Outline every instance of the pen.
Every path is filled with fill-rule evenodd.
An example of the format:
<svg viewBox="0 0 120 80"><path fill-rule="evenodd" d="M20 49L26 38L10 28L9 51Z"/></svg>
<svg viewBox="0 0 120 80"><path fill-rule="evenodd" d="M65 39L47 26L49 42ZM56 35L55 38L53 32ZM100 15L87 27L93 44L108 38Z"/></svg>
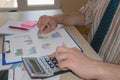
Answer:
<svg viewBox="0 0 120 80"><path fill-rule="evenodd" d="M46 34L44 32L46 28L49 28L50 26L48 23L44 28L41 34L38 34L38 38L46 38L44 34Z"/></svg>
<svg viewBox="0 0 120 80"><path fill-rule="evenodd" d="M43 34L44 34L45 29L50 27L50 25L48 24L44 27L42 35Z"/></svg>
<svg viewBox="0 0 120 80"><path fill-rule="evenodd" d="M15 26L7 26L10 28L23 30L30 30L28 29L23 27Z"/></svg>

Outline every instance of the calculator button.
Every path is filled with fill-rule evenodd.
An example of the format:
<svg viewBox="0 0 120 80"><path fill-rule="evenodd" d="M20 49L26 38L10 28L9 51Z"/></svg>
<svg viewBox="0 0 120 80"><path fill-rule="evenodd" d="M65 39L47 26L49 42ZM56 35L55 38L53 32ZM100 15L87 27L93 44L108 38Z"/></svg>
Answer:
<svg viewBox="0 0 120 80"><path fill-rule="evenodd" d="M43 64L43 66L44 64L49 73L51 73L55 72L60 71L60 68L58 67L58 63L56 59L56 58L51 57L47 56L44 56L40 59Z"/></svg>
<svg viewBox="0 0 120 80"><path fill-rule="evenodd" d="M56 68L53 68L53 71L56 71Z"/></svg>
<svg viewBox="0 0 120 80"><path fill-rule="evenodd" d="M55 67L52 63L50 66L52 69L55 68Z"/></svg>
<svg viewBox="0 0 120 80"><path fill-rule="evenodd" d="M53 73L53 70L48 66L46 66L47 69L49 73Z"/></svg>
<svg viewBox="0 0 120 80"><path fill-rule="evenodd" d="M48 65L49 65L53 64L49 61L48 63L47 61Z"/></svg>
<svg viewBox="0 0 120 80"><path fill-rule="evenodd" d="M49 66L46 66L47 69L49 69Z"/></svg>
<svg viewBox="0 0 120 80"><path fill-rule="evenodd" d="M54 60L55 61L51 61L55 64L58 64L58 62Z"/></svg>
<svg viewBox="0 0 120 80"><path fill-rule="evenodd" d="M56 68L57 66L58 68L58 64L54 64Z"/></svg>
<svg viewBox="0 0 120 80"><path fill-rule="evenodd" d="M55 57L50 57L51 62L54 58Z"/></svg>
<svg viewBox="0 0 120 80"><path fill-rule="evenodd" d="M43 62L45 62L44 58L42 57L39 59Z"/></svg>
<svg viewBox="0 0 120 80"><path fill-rule="evenodd" d="M45 57L46 62L49 62L50 61L48 57Z"/></svg>
<svg viewBox="0 0 120 80"><path fill-rule="evenodd" d="M47 66L49 65L45 62L42 63L46 66Z"/></svg>
<svg viewBox="0 0 120 80"><path fill-rule="evenodd" d="M56 59L57 58L50 58L50 59L54 64L58 64L58 63Z"/></svg>

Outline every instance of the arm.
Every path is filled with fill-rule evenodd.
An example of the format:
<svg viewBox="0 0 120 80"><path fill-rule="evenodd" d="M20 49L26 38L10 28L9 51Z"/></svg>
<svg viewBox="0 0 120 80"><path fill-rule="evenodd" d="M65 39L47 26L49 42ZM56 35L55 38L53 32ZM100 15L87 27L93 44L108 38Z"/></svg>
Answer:
<svg viewBox="0 0 120 80"><path fill-rule="evenodd" d="M68 26L72 25L83 26L84 25L84 21L85 19L83 14L79 11L77 12L75 12L70 14L66 14L54 15L53 17L57 22L59 24L63 24Z"/></svg>
<svg viewBox="0 0 120 80"><path fill-rule="evenodd" d="M84 19L85 21L84 16L79 10L79 12L75 12L70 14L59 14L52 16L50 16L44 15L40 17L38 23L39 29L38 34L41 34L43 32L47 33L53 30L57 27L58 24L63 24L68 26L71 25L75 25L80 26L84 25ZM47 24L49 24L49 27L46 27Z"/></svg>
<svg viewBox="0 0 120 80"><path fill-rule="evenodd" d="M97 63L99 70L98 68L99 72L99 75L102 77L99 77L99 80L120 80L120 65L118 65L107 63L101 62L97 62Z"/></svg>
<svg viewBox="0 0 120 80"><path fill-rule="evenodd" d="M120 65L116 65L108 63L101 62L99 61L93 60L89 58L79 51L79 49L75 48L59 47L57 47L56 52L51 55L51 57L55 57L56 58L58 62L58 66L63 70L68 70L68 69L72 71L74 73L80 77L82 77L84 79L90 79L105 80L120 80Z"/></svg>

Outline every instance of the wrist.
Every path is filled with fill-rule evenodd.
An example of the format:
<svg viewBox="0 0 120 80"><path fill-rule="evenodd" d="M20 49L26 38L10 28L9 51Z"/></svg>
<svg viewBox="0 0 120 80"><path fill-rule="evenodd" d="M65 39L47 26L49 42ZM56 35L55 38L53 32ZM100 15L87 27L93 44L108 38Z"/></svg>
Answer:
<svg viewBox="0 0 120 80"><path fill-rule="evenodd" d="M98 68L98 77L99 75L98 80L113 80L109 78L112 77L110 76L114 76L112 74L114 73L111 73L111 67L112 65L108 63L100 62L99 61Z"/></svg>
<svg viewBox="0 0 120 80"><path fill-rule="evenodd" d="M98 80L119 80L120 78L119 73L120 75L120 66L113 64L101 62L97 65L99 65L99 74L98 72L99 76L98 74L99 78Z"/></svg>
<svg viewBox="0 0 120 80"><path fill-rule="evenodd" d="M63 19L63 14L58 14L51 17L58 23L56 24L64 24L62 23Z"/></svg>
<svg viewBox="0 0 120 80"><path fill-rule="evenodd" d="M91 77L96 80L101 80L100 77L101 79L101 75L103 75L103 70L102 72L103 69L99 66L101 66L100 62L101 63L100 61L94 61L94 59L91 63L93 67L92 71L91 72L93 76Z"/></svg>
<svg viewBox="0 0 120 80"><path fill-rule="evenodd" d="M101 74L97 73L100 71L99 67L98 63L99 65L99 61L90 60L86 61L89 63L80 64L82 63L75 63L74 62L75 66L73 64L71 70L76 73L76 74L84 79L89 79L87 80L92 79L99 80L99 75ZM82 66L83 65L85 66ZM80 69L79 70L79 68L80 68Z"/></svg>

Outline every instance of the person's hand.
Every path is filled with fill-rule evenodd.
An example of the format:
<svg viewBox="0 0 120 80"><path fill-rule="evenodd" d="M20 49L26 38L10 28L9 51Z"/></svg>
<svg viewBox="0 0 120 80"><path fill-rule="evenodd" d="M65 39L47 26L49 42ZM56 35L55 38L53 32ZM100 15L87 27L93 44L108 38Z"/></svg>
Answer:
<svg viewBox="0 0 120 80"><path fill-rule="evenodd" d="M42 15L39 19L38 24L39 29L38 34L46 33L50 32L55 29L58 23L57 22L52 16L43 15L43 17Z"/></svg>
<svg viewBox="0 0 120 80"><path fill-rule="evenodd" d="M74 47L73 48L61 47L57 47L55 52L54 53L50 55L50 57L54 57L56 58L58 62L58 66L63 70L70 70L79 76L85 79L92 79L96 77L96 71L95 67L96 69L96 64L95 64L96 62L95 61L90 59L86 56L78 49Z"/></svg>

